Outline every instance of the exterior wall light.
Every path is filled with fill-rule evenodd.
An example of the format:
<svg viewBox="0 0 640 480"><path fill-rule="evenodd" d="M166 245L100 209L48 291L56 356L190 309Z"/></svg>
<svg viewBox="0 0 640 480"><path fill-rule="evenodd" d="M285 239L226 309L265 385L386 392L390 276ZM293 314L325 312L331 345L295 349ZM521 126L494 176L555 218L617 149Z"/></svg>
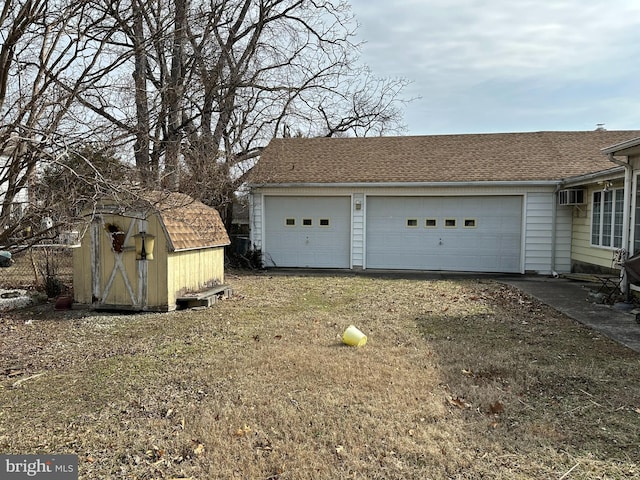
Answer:
<svg viewBox="0 0 640 480"><path fill-rule="evenodd" d="M361 210L362 208L362 202L360 200L356 200L355 203L355 210Z"/></svg>
<svg viewBox="0 0 640 480"><path fill-rule="evenodd" d="M153 251L155 239L155 236L147 233L143 231L134 236L135 242L136 260L153 260Z"/></svg>

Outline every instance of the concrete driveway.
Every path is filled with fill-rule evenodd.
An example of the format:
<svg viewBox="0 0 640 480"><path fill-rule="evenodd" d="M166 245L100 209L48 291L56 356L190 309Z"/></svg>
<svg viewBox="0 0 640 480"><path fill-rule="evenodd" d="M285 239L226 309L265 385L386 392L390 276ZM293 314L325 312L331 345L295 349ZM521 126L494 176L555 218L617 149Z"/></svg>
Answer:
<svg viewBox="0 0 640 480"><path fill-rule="evenodd" d="M612 306L594 303L593 298L588 294L599 288L596 284L560 278L554 278L542 276L514 275L497 277L497 281L513 286L581 323L597 331L623 345L640 353L640 326L634 314L619 310Z"/></svg>

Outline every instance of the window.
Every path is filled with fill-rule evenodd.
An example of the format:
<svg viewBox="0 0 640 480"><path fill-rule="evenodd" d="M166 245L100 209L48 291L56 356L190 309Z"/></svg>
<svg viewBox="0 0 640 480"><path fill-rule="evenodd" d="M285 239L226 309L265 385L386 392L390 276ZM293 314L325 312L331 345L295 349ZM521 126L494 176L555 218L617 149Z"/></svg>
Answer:
<svg viewBox="0 0 640 480"><path fill-rule="evenodd" d="M312 219L308 218L304 218L302 221L302 226L304 226L309 227L313 225L313 223Z"/></svg>
<svg viewBox="0 0 640 480"><path fill-rule="evenodd" d="M593 193L593 204L591 234L591 245L598 246L616 248L622 248L623 208L624 198L623 189L616 189L605 191L597 191Z"/></svg>
<svg viewBox="0 0 640 480"><path fill-rule="evenodd" d="M475 219L468 218L464 219L464 224L463 224L465 228L475 228L476 226L476 219Z"/></svg>
<svg viewBox="0 0 640 480"><path fill-rule="evenodd" d="M295 226L296 224L295 218L286 218L285 221L285 225L288 226Z"/></svg>
<svg viewBox="0 0 640 480"><path fill-rule="evenodd" d="M429 218L425 219L425 228L437 228L437 220L434 218Z"/></svg>
<svg viewBox="0 0 640 480"><path fill-rule="evenodd" d="M447 228L456 228L457 224L456 219L454 218L448 218L444 220L444 227Z"/></svg>
<svg viewBox="0 0 640 480"><path fill-rule="evenodd" d="M319 220L319 225L322 227L326 227L330 226L330 222L329 219L325 218Z"/></svg>
<svg viewBox="0 0 640 480"><path fill-rule="evenodd" d="M411 218L406 220L406 226L409 228L416 228L418 225L418 220L415 218Z"/></svg>

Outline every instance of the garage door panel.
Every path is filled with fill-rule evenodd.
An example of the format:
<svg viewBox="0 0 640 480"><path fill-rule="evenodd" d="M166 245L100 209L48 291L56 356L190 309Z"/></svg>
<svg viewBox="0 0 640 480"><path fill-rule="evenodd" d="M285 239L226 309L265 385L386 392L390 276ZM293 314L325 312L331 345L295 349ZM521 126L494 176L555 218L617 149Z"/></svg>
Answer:
<svg viewBox="0 0 640 480"><path fill-rule="evenodd" d="M496 197L371 197L367 198L366 251L366 268L384 268L497 272L516 272L520 271L522 215L522 196ZM436 228L426 228L425 219L435 220ZM407 219L417 219L417 227L407 227ZM456 222L454 227L445 227L445 220ZM465 228L465 220L469 220L470 225Z"/></svg>
<svg viewBox="0 0 640 480"><path fill-rule="evenodd" d="M282 267L339 268L350 268L350 197L318 197L266 196L265 201L265 232L263 248L266 265ZM286 225L286 219L293 219L296 225L290 226ZM310 221L311 225L302 225L305 219Z"/></svg>

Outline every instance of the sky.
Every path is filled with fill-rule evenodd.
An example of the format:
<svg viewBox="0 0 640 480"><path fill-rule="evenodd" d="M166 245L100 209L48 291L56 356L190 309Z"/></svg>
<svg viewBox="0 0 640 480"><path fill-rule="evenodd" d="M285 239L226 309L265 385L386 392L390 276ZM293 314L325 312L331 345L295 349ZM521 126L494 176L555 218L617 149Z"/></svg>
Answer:
<svg viewBox="0 0 640 480"><path fill-rule="evenodd" d="M362 41L361 58L378 77L403 77L412 83L405 89L405 97L416 98L405 109L406 135L547 131L594 131L599 123L609 130L640 129L640 0L349 0L359 25L358 39Z"/></svg>

